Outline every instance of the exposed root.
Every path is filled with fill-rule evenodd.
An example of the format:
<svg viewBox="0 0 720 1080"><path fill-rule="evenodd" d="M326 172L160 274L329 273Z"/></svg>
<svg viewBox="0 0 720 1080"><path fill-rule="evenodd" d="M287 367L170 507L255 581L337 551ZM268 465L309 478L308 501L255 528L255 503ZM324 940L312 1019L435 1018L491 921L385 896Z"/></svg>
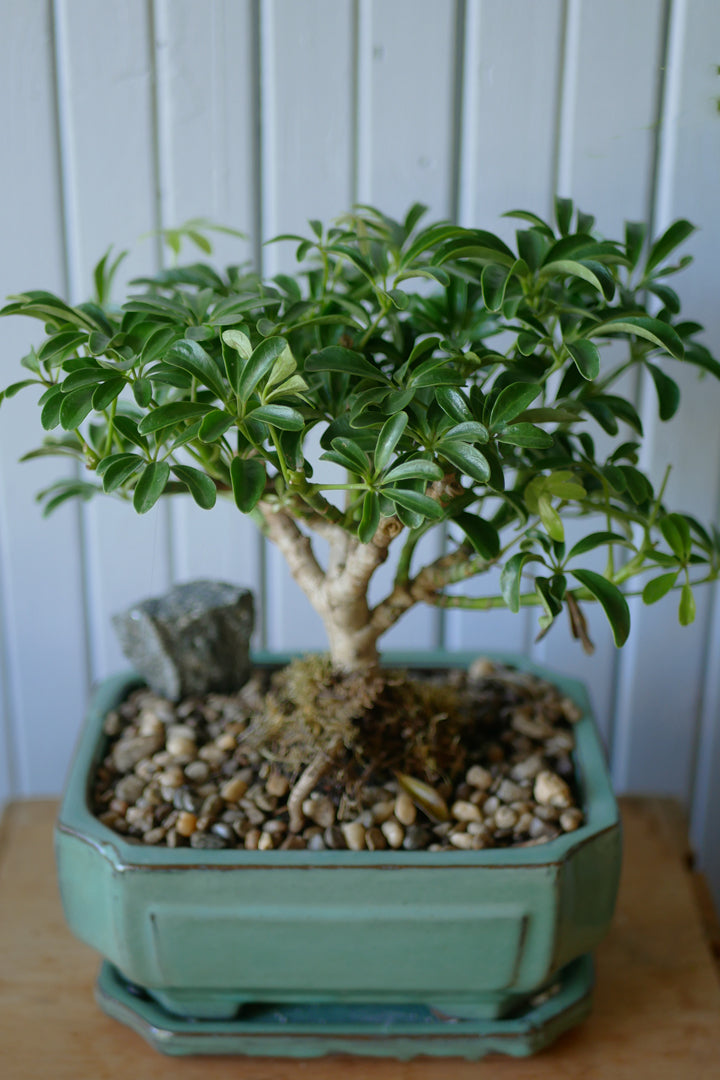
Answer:
<svg viewBox="0 0 720 1080"><path fill-rule="evenodd" d="M318 782L332 764L334 755L338 752L342 744L342 740L338 736L325 751L319 752L302 773L290 792L287 803L287 807L289 815L289 829L292 834L301 832L306 823L302 808L303 802L315 788Z"/></svg>

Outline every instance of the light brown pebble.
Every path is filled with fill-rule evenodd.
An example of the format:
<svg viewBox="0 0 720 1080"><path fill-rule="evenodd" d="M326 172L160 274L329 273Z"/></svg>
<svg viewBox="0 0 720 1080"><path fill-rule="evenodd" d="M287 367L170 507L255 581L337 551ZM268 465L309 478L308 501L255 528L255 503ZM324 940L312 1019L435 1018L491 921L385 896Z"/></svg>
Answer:
<svg viewBox="0 0 720 1080"><path fill-rule="evenodd" d="M460 831L456 831L449 834L449 840L454 847L465 850L469 850L473 849L478 841L476 837L466 832Z"/></svg>
<svg viewBox="0 0 720 1080"><path fill-rule="evenodd" d="M227 802L238 802L246 793L248 789L247 783L236 775L224 783L220 789L220 796Z"/></svg>
<svg viewBox="0 0 720 1080"><path fill-rule="evenodd" d="M332 826L335 822L335 808L331 799L326 796L320 796L312 797L305 800L302 805L303 812L307 818L316 824L324 828Z"/></svg>
<svg viewBox="0 0 720 1080"><path fill-rule="evenodd" d="M166 744L167 751L174 759L190 761L196 757L197 753L197 747L194 740L184 736L174 736L167 739Z"/></svg>
<svg viewBox="0 0 720 1080"><path fill-rule="evenodd" d="M207 763L199 760L195 760L187 764L184 770L186 777L194 782L201 783L206 780L209 774L209 767Z"/></svg>
<svg viewBox="0 0 720 1080"><path fill-rule="evenodd" d="M121 820L116 812L109 810L99 815L100 822L110 828L116 827L116 823Z"/></svg>
<svg viewBox="0 0 720 1080"><path fill-rule="evenodd" d="M487 790L491 785L493 780L492 773L480 765L476 764L469 769L466 775L466 782L473 787L483 791Z"/></svg>
<svg viewBox="0 0 720 1080"><path fill-rule="evenodd" d="M301 836L295 835L289 835L284 839L280 845L280 850L298 850L305 849L307 845Z"/></svg>
<svg viewBox="0 0 720 1080"><path fill-rule="evenodd" d="M543 838L548 839L555 837L559 834L559 830L551 824L537 817L533 817L528 828L528 833L531 839Z"/></svg>
<svg viewBox="0 0 720 1080"><path fill-rule="evenodd" d="M451 806L451 815L458 821L468 822L473 821L481 821L483 816L478 806L471 802L462 800L458 800Z"/></svg>
<svg viewBox="0 0 720 1080"><path fill-rule="evenodd" d="M254 803L245 798L240 801L240 805L248 821L255 826L263 824L265 820L265 815Z"/></svg>
<svg viewBox="0 0 720 1080"><path fill-rule="evenodd" d="M517 763L511 768L510 773L513 780L517 780L534 779L543 768L543 762L540 755L534 754Z"/></svg>
<svg viewBox="0 0 720 1080"><path fill-rule="evenodd" d="M492 661L485 657L477 657L471 664L468 670L468 680L472 683L480 682L492 676L496 670L496 666Z"/></svg>
<svg viewBox="0 0 720 1080"><path fill-rule="evenodd" d="M178 817L175 827L177 833L182 836L189 837L196 830L197 820L196 815L189 812L181 812Z"/></svg>
<svg viewBox="0 0 720 1080"><path fill-rule="evenodd" d="M118 782L115 788L115 793L118 798L131 804L137 801L143 793L145 786L145 782L139 777L133 774L129 774Z"/></svg>
<svg viewBox="0 0 720 1080"><path fill-rule="evenodd" d="M263 827L264 831L272 835L282 835L287 832L288 826L286 821L279 819L274 819L265 823Z"/></svg>
<svg viewBox="0 0 720 1080"><path fill-rule="evenodd" d="M170 724L166 730L166 742L174 738L186 738L194 742L196 739L196 733L195 728L187 724Z"/></svg>
<svg viewBox="0 0 720 1080"><path fill-rule="evenodd" d="M134 770L135 774L148 783L159 770L157 765L148 758L143 758L135 765Z"/></svg>
<svg viewBox="0 0 720 1080"><path fill-rule="evenodd" d="M374 823L379 825L388 820L393 814L395 802L391 800L381 800L373 805L371 809Z"/></svg>
<svg viewBox="0 0 720 1080"><path fill-rule="evenodd" d="M564 832L569 832L574 831L582 825L583 821L583 812L577 808L568 808L561 813L559 819L559 823Z"/></svg>
<svg viewBox="0 0 720 1080"><path fill-rule="evenodd" d="M153 815L151 810L146 808L136 807L129 807L125 816L128 824L140 831L145 832L149 830L153 827Z"/></svg>
<svg viewBox="0 0 720 1080"><path fill-rule="evenodd" d="M472 835L488 838L490 834L488 826L485 822L480 822L475 821L467 823L465 831Z"/></svg>
<svg viewBox="0 0 720 1080"><path fill-rule="evenodd" d="M564 718L571 724L577 723L583 715L582 709L573 701L569 698L565 697L561 701L561 707Z"/></svg>
<svg viewBox="0 0 720 1080"><path fill-rule="evenodd" d="M149 757L159 749L162 744L162 736L149 735L147 736L136 736L118 741L115 745L112 753L113 763L118 772L123 773L129 772L143 759Z"/></svg>
<svg viewBox="0 0 720 1080"><path fill-rule="evenodd" d="M494 817L496 827L500 829L511 829L516 825L518 818L516 812L507 806L501 806L496 810Z"/></svg>
<svg viewBox="0 0 720 1080"><path fill-rule="evenodd" d="M253 801L258 808L266 813L273 813L277 806L277 798L273 796L268 796L262 789L254 794Z"/></svg>
<svg viewBox="0 0 720 1080"><path fill-rule="evenodd" d="M119 816L123 816L126 814L130 804L126 800L118 798L113 798L109 804L109 809Z"/></svg>
<svg viewBox="0 0 720 1080"><path fill-rule="evenodd" d="M359 821L345 823L341 826L347 846L350 850L359 851L365 848L366 829Z"/></svg>
<svg viewBox="0 0 720 1080"><path fill-rule="evenodd" d="M503 779L498 788L497 795L501 802L508 804L514 802L523 800L528 793L528 790L508 779Z"/></svg>
<svg viewBox="0 0 720 1080"><path fill-rule="evenodd" d="M175 848L179 846L179 836L174 826L167 831L165 839L166 846L169 848Z"/></svg>
<svg viewBox="0 0 720 1080"><path fill-rule="evenodd" d="M103 730L105 734L111 737L117 736L121 731L123 727L123 723L119 713L114 710L107 714L103 726Z"/></svg>
<svg viewBox="0 0 720 1080"><path fill-rule="evenodd" d="M201 747L198 751L198 757L212 766L218 766L227 760L227 754L223 751L219 750L216 746L210 744Z"/></svg>
<svg viewBox="0 0 720 1080"><path fill-rule="evenodd" d="M559 817L560 811L558 808L550 806L544 806L536 802L533 808L533 814L537 817L546 822L553 823L557 821Z"/></svg>
<svg viewBox="0 0 720 1080"><path fill-rule="evenodd" d="M492 816L500 806L500 801L496 795L491 795L486 800L482 808L484 816Z"/></svg>
<svg viewBox="0 0 720 1080"><path fill-rule="evenodd" d="M387 841L381 829L376 826L367 829L365 840L367 848L372 851L379 850L385 850L388 846Z"/></svg>
<svg viewBox="0 0 720 1080"><path fill-rule="evenodd" d="M224 752L229 752L235 749L237 742L235 736L226 732L219 736L215 741L215 746L220 750Z"/></svg>
<svg viewBox="0 0 720 1080"><path fill-rule="evenodd" d="M264 851L273 849L275 845L274 839L272 835L266 831L263 831L260 836L258 842L258 850Z"/></svg>
<svg viewBox="0 0 720 1080"><path fill-rule="evenodd" d="M534 740L542 740L550 738L554 733L554 729L547 721L540 717L528 716L526 712L518 710L512 717L511 724L513 730Z"/></svg>
<svg viewBox="0 0 720 1080"><path fill-rule="evenodd" d="M514 832L518 834L527 832L533 819L533 814L529 811L519 814L518 819L514 828Z"/></svg>
<svg viewBox="0 0 720 1080"><path fill-rule="evenodd" d="M415 822L417 815L417 809L409 794L403 791L399 793L394 805L394 815L401 825L406 826L410 826Z"/></svg>
<svg viewBox="0 0 720 1080"><path fill-rule="evenodd" d="M179 766L166 768L163 772L156 774L155 781L163 787L173 789L182 786L185 781L185 775L183 771Z"/></svg>
<svg viewBox="0 0 720 1080"><path fill-rule="evenodd" d="M381 831L391 848L398 849L402 846L405 834L402 826L395 818L390 818L381 824Z"/></svg>
<svg viewBox="0 0 720 1080"><path fill-rule="evenodd" d="M166 829L163 827L156 827L146 832L143 837L143 843L150 845L154 845L158 844L166 838Z"/></svg>
<svg viewBox="0 0 720 1080"><path fill-rule="evenodd" d="M257 850L261 836L260 830L256 828L252 828L246 833L244 843L246 850Z"/></svg>
<svg viewBox="0 0 720 1080"><path fill-rule="evenodd" d="M282 798L289 792L289 780L281 773L276 770L272 770L268 775L265 786L267 793L271 796Z"/></svg>
<svg viewBox="0 0 720 1080"><path fill-rule="evenodd" d="M575 740L573 734L568 731L558 731L553 737L546 742L545 749L547 753L553 755L566 754L573 750L575 745Z"/></svg>
<svg viewBox="0 0 720 1080"><path fill-rule="evenodd" d="M548 770L544 770L536 777L533 790L534 798L538 803L563 809L572 806L572 798L570 790L566 782L556 774Z"/></svg>

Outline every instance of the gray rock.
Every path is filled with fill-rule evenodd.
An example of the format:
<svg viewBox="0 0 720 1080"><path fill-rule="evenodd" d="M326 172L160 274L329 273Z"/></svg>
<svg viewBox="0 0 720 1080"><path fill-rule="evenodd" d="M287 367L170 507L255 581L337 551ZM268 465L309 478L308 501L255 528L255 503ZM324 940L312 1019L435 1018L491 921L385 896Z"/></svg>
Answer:
<svg viewBox="0 0 720 1080"><path fill-rule="evenodd" d="M173 701L192 695L203 695L211 691L226 692L239 690L249 677L249 643L254 623L253 597L249 591L226 583L207 581L197 581L176 586L163 596L148 599L112 618L124 653L156 693Z"/></svg>
<svg viewBox="0 0 720 1080"><path fill-rule="evenodd" d="M120 740L114 747L112 753L113 762L118 772L123 773L128 772L143 759L149 757L161 747L163 742L162 737L150 736L136 736Z"/></svg>

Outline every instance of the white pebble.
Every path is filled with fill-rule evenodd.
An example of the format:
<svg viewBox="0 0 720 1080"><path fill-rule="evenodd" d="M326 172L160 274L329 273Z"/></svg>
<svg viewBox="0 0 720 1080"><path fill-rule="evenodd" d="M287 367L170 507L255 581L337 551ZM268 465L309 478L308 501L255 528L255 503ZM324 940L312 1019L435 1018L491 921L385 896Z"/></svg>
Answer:
<svg viewBox="0 0 720 1080"><path fill-rule="evenodd" d="M464 800L458 800L452 805L451 810L452 815L456 820L466 822L482 820L482 815L478 806L471 802Z"/></svg>
<svg viewBox="0 0 720 1080"><path fill-rule="evenodd" d="M364 826L358 821L344 823L341 827L347 845L350 850L357 851L364 850L366 832Z"/></svg>
<svg viewBox="0 0 720 1080"><path fill-rule="evenodd" d="M403 828L397 820L391 818L381 824L381 830L392 849L399 849L402 845L405 834Z"/></svg>
<svg viewBox="0 0 720 1080"><path fill-rule="evenodd" d="M417 809L411 798L407 793L403 791L398 795L394 805L394 814L398 821L404 826L410 826L415 822L417 815Z"/></svg>
<svg viewBox="0 0 720 1080"><path fill-rule="evenodd" d="M572 798L570 790L566 782L556 774L548 770L544 770L536 777L533 791L534 797L538 803L563 809L572 806Z"/></svg>
<svg viewBox="0 0 720 1080"><path fill-rule="evenodd" d="M582 811L577 808L568 808L562 812L559 818L559 823L562 829L566 832L574 831L582 825L583 821L583 816Z"/></svg>
<svg viewBox="0 0 720 1080"><path fill-rule="evenodd" d="M491 785L493 780L492 774L486 769L480 765L476 764L469 769L466 775L466 782L470 785L483 791L488 789Z"/></svg>

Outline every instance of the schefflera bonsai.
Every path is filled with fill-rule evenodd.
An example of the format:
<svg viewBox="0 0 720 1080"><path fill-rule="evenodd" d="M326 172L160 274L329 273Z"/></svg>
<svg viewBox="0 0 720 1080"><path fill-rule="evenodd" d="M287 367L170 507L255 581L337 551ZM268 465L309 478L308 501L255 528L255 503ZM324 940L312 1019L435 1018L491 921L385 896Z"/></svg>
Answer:
<svg viewBox="0 0 720 1080"><path fill-rule="evenodd" d="M245 266L175 265L131 283L132 293L119 307L110 301L111 280L120 260L108 253L95 268L96 299L73 307L46 291L15 295L1 313L41 319L46 339L21 360L30 376L6 388L4 397L38 385L45 444L27 456L57 455L82 462L90 478L65 477L39 495L47 513L69 498L88 499L101 492L132 502L137 513L147 513L163 495L187 491L204 510L227 496L279 547L294 578L324 622L333 666L354 673L375 667L380 636L418 602L449 608L539 607L540 635L566 610L574 636L590 649L583 609L586 601L599 600L620 646L630 631L625 585L644 574L642 596L650 604L677 589L681 624L694 619L693 585L718 577L720 539L689 515L671 512L638 464L642 435L641 418L617 386L633 370L650 374L662 421L674 416L681 397L666 360L720 377L720 366L696 336L702 327L681 319L678 295L664 280L691 261L667 262L693 228L681 219L650 244L643 225L627 224L623 242L597 238L592 217L557 198L554 225L525 210L507 215L520 220L515 251L492 232L442 222L421 228L425 207L415 204L401 223L362 205L327 227L311 220L309 236L278 237L296 243L297 272L264 280ZM367 587L394 544L400 549L389 594L371 606ZM457 584L499 567L498 596L463 596ZM444 553L423 565L417 544L431 529L444 529ZM183 238L211 250L201 224L164 234L176 256ZM319 433L320 457L338 467L332 483L319 479L311 450ZM586 534L566 545L564 520L585 520ZM328 541L329 558L322 566L312 537ZM595 570L598 549L606 549L604 573Z"/></svg>

